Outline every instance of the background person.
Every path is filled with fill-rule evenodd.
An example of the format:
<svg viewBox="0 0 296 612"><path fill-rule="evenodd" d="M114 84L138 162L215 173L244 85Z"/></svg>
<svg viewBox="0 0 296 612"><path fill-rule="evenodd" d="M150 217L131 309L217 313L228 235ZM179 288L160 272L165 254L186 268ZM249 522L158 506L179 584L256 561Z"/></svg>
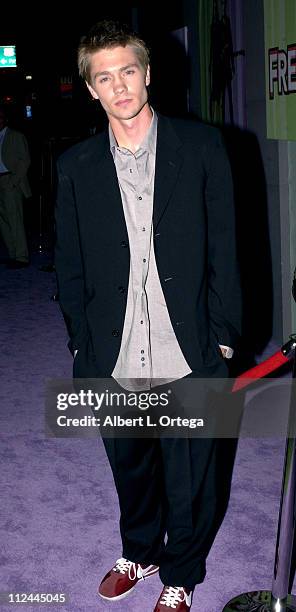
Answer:
<svg viewBox="0 0 296 612"><path fill-rule="evenodd" d="M8 264L9 269L26 267L29 262L29 256L23 216L23 204L24 198L28 198L32 195L27 175L30 164L30 157L28 145L26 138L22 133L9 127L7 123L7 116L5 108L1 106L0 111L0 231L4 242L7 249L10 260Z"/></svg>

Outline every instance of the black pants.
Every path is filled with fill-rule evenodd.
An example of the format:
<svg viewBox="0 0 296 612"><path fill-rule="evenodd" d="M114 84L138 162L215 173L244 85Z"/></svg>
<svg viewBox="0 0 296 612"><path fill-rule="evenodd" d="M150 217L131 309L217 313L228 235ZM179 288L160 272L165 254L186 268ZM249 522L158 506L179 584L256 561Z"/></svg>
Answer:
<svg viewBox="0 0 296 612"><path fill-rule="evenodd" d="M205 563L208 553L225 514L229 495L231 474L236 444L236 440L216 440L204 438L191 438L130 439L104 438L104 443L113 474L118 495L121 514L120 527L123 546L122 556L134 562L160 565L160 578L165 585L182 586L192 589L194 585L203 581L206 572ZM167 532L167 543L163 542Z"/></svg>

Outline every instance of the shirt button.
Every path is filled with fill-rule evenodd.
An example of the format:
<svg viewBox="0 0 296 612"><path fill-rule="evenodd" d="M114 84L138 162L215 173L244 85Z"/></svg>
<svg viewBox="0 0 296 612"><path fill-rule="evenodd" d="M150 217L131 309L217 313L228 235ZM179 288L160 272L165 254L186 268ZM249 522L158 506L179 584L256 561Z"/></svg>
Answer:
<svg viewBox="0 0 296 612"><path fill-rule="evenodd" d="M146 263L146 259L144 257L143 262Z"/></svg>
<svg viewBox="0 0 296 612"><path fill-rule="evenodd" d="M146 360L145 359L143 356L141 359L142 362Z"/></svg>
<svg viewBox="0 0 296 612"><path fill-rule="evenodd" d="M145 364L144 363L140 364L143 366L141 367L145 367Z"/></svg>
<svg viewBox="0 0 296 612"><path fill-rule="evenodd" d="M143 233L146 229L144 226L142 229Z"/></svg>
<svg viewBox="0 0 296 612"><path fill-rule="evenodd" d="M143 320L141 320L140 323L143 324Z"/></svg>
<svg viewBox="0 0 296 612"><path fill-rule="evenodd" d="M142 196L140 196L139 195L138 200L142 200Z"/></svg>
<svg viewBox="0 0 296 612"><path fill-rule="evenodd" d="M144 350L141 350L141 354L144 354Z"/></svg>
<svg viewBox="0 0 296 612"><path fill-rule="evenodd" d="M129 172L132 173L134 171L131 169L129 169Z"/></svg>

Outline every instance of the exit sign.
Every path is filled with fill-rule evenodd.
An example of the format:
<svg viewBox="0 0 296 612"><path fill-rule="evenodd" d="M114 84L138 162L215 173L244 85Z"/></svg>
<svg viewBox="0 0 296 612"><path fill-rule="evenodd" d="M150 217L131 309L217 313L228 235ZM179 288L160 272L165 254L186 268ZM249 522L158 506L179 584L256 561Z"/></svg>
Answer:
<svg viewBox="0 0 296 612"><path fill-rule="evenodd" d="M0 46L0 68L6 68L15 67L17 66L16 61L16 50L14 45L8 45L6 46Z"/></svg>

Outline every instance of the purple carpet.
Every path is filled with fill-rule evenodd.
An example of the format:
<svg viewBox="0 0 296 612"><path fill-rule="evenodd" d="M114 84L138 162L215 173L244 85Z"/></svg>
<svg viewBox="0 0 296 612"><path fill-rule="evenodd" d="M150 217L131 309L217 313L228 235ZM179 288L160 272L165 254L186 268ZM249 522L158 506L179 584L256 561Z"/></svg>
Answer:
<svg viewBox="0 0 296 612"><path fill-rule="evenodd" d="M143 612L152 611L162 587L158 576L139 584L130 596L122 602L107 604L96 595L99 580L122 554L118 527L119 511L112 476L101 442L96 439L62 439L46 438L44 432L44 393L46 380L52 378L71 378L71 356L66 346L67 336L58 304L50 299L56 290L54 274L40 271L41 260L36 259L28 269L11 271L1 266L0 294L1 372L1 547L0 551L1 591L33 593L65 593L69 599L67 604L2 605L1 612L14 609L94 612L109 610ZM206 580L195 590L192 611L220 612L230 598L242 592L271 588L282 473L284 440L273 438L260 440L242 438L239 444L236 460L229 508L208 559ZM250 410L254 409L255 395L250 402Z"/></svg>

